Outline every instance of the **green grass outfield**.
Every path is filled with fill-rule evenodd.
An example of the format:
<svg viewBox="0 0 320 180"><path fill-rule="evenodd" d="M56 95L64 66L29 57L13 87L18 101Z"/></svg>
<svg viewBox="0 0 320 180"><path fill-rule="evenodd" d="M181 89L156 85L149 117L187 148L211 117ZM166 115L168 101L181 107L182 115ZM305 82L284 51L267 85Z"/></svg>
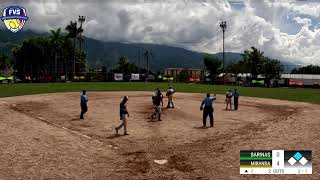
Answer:
<svg viewBox="0 0 320 180"><path fill-rule="evenodd" d="M43 93L66 92L80 92L83 88L90 92L91 91L152 91L156 88L160 88L165 91L169 84L165 83L148 83L148 85L142 82L90 82L88 83L38 83L16 84L0 84L0 97L4 97L24 95L37 94ZM179 92L202 93L210 92L211 93L224 94L228 89L232 89L237 88L239 91L241 96L247 96L269 98L286 100L308 102L320 104L320 89L287 88L266 88L246 87L230 86L214 85L194 84L190 84L178 83L173 85L175 90Z"/></svg>

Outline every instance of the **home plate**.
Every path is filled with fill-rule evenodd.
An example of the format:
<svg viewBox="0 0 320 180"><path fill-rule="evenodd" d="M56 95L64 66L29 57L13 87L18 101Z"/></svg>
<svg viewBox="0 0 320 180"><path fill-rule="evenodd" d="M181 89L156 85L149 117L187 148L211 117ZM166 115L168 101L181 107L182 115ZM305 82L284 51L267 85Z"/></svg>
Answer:
<svg viewBox="0 0 320 180"><path fill-rule="evenodd" d="M165 159L163 160L154 160L155 163L163 165L161 164L165 164L169 161Z"/></svg>

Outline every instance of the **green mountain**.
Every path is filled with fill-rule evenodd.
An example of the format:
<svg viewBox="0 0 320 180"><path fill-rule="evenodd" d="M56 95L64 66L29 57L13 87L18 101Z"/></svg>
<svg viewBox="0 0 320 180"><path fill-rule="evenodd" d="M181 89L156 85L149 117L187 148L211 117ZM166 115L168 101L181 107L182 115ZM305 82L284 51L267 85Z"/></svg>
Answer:
<svg viewBox="0 0 320 180"><path fill-rule="evenodd" d="M114 66L118 60L119 56L124 56L128 58L130 62L134 63L142 67L146 67L146 60L143 54L146 49L151 50L152 54L149 60L150 68L154 70L158 70L167 67L202 67L202 54L200 53L191 51L181 48L172 47L163 45L147 44L129 44L113 42L102 42L97 40L86 38L85 41L85 48L87 52L87 56L88 62L94 66L100 66L104 64L108 65L110 67Z"/></svg>
<svg viewBox="0 0 320 180"><path fill-rule="evenodd" d="M128 58L130 62L142 67L146 67L146 61L142 53L147 49L152 51L152 55L149 61L149 65L152 70L157 71L167 67L199 68L203 67L203 53L187 50L182 48L153 44L122 43L114 42L105 42L85 37L83 46L84 50L87 54L87 62L93 67L107 66L107 68L112 68L117 66L117 61L120 56L124 56ZM11 56L11 49L17 45L23 42L23 40L33 37L49 35L46 33L38 33L31 31L23 31L16 33L12 33L6 30L0 30L0 52L4 52ZM235 62L241 59L241 54L239 53L226 52L225 56L226 60L226 65ZM212 54L212 55L222 59L222 53Z"/></svg>

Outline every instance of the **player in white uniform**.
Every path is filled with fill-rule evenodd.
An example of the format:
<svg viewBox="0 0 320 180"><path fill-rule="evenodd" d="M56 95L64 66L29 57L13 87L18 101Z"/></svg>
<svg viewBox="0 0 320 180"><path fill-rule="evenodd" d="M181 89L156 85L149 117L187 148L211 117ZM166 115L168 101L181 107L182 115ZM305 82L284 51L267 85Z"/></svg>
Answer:
<svg viewBox="0 0 320 180"><path fill-rule="evenodd" d="M232 94L231 90L230 88L228 92L226 92L226 110L228 110L228 104L230 106L230 110L232 110L232 101L231 100L233 96L233 92Z"/></svg>
<svg viewBox="0 0 320 180"><path fill-rule="evenodd" d="M168 101L167 108L174 108L174 105L172 99L173 99L173 95L175 92L175 90L170 86L168 90L167 91L166 96L168 97Z"/></svg>

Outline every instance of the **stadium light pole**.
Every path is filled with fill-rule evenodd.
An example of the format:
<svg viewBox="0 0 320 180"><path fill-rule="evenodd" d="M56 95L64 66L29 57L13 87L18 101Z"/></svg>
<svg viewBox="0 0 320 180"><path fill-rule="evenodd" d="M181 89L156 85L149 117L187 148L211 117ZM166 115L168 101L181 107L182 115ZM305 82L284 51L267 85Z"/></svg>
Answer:
<svg viewBox="0 0 320 180"><path fill-rule="evenodd" d="M147 68L146 77L146 85L148 83L149 73L149 57L152 53L151 50L146 50L144 54L146 61Z"/></svg>
<svg viewBox="0 0 320 180"><path fill-rule="evenodd" d="M220 21L220 28L222 29L223 35L223 67L222 71L223 69L223 73L224 75L225 69L225 52L224 45L225 31L227 27L227 25L226 21L222 21L221 23ZM223 75L223 84L225 84L225 76Z"/></svg>
<svg viewBox="0 0 320 180"><path fill-rule="evenodd" d="M85 16L80 16L80 14L78 20L80 23L80 28L79 29L81 30L82 29L82 25L85 20ZM80 49L80 54L82 54L82 49L81 45L82 39L82 32L80 30L80 38L79 41L80 39L79 43Z"/></svg>
<svg viewBox="0 0 320 180"><path fill-rule="evenodd" d="M140 60L140 47L138 50L138 63L139 73L139 77L141 73Z"/></svg>
<svg viewBox="0 0 320 180"><path fill-rule="evenodd" d="M78 20L80 23L80 28L78 29L82 29L82 25L85 20L85 16L80 16L80 14ZM81 40L82 36L82 32L80 32L80 45L79 43L80 47L80 52L82 50L81 47L81 42L82 38Z"/></svg>

